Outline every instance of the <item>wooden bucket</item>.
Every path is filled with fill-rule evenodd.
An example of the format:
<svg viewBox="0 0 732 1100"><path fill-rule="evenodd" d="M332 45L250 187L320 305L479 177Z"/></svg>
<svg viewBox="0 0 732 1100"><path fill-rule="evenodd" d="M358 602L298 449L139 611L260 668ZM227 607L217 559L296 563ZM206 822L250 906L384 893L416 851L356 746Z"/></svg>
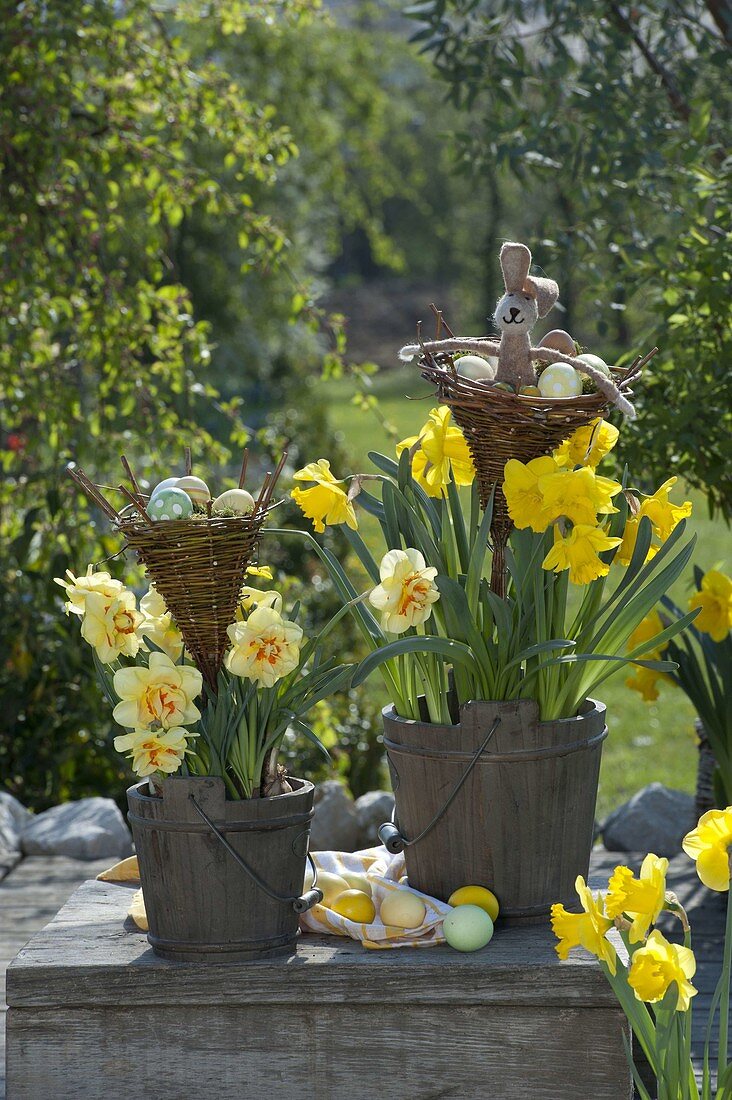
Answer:
<svg viewBox="0 0 732 1100"><path fill-rule="evenodd" d="M148 939L157 955L174 960L212 962L245 961L295 952L299 917L292 904L302 894L315 788L307 781L292 779L293 792L272 797L238 801L226 801L224 781L218 777L192 778L173 776L162 781L162 797L149 795L147 781L128 789L129 819L139 859L141 879L149 927ZM240 866L196 810L194 799L232 848L276 898L270 896Z"/></svg>
<svg viewBox="0 0 732 1100"><path fill-rule="evenodd" d="M405 842L406 868L410 886L446 901L454 890L464 885L484 885L495 892L500 901L502 917L511 921L543 919L554 902L572 903L576 898L574 884L577 875L587 876L591 848L602 745L607 733L604 705L587 699L576 718L540 722L537 703L529 699L509 702L471 701L461 709L460 723L451 727L398 718L392 706L384 709L385 740L396 803L396 825ZM459 791L444 808L474 758L476 762ZM483 750L479 751L494 724L495 728Z"/></svg>

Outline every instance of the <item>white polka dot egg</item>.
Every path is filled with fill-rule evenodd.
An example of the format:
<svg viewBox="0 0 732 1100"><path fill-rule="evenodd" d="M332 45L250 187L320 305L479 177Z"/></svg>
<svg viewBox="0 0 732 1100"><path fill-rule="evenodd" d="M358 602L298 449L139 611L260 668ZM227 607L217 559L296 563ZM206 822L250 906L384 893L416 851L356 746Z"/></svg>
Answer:
<svg viewBox="0 0 732 1100"><path fill-rule="evenodd" d="M189 518L193 512L193 503L189 495L184 491L174 486L161 489L153 496L148 505L148 512L152 520L157 521L179 520Z"/></svg>

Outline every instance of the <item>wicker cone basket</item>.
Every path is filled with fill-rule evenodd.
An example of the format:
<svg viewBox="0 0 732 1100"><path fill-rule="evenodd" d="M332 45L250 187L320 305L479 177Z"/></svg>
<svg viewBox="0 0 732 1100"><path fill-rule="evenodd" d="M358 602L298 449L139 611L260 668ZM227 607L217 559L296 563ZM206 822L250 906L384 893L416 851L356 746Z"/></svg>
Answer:
<svg viewBox="0 0 732 1100"><path fill-rule="evenodd" d="M120 485L119 490L131 503L120 513L107 501L99 486L95 485L79 467L69 466L67 471L92 501L104 511L126 540L126 546L133 550L171 613L189 651L209 688L216 692L218 674L230 642L226 629L234 622L248 568L254 560L262 526L272 506L272 495L287 456L284 451L273 473L267 473L251 514L228 516L211 514L210 501L206 513L199 512L186 519L153 522L146 510L147 498L141 492L127 460L122 455L122 463L133 489ZM247 454L245 450L238 487L243 488L247 467ZM190 452L186 450L186 473L191 471Z"/></svg>
<svg viewBox="0 0 732 1100"><path fill-rule="evenodd" d="M610 408L608 399L599 392L566 399L551 399L513 394L490 385L458 374L453 359L445 354L434 355L425 350L419 362L422 377L435 385L440 402L450 407L456 422L463 431L475 466L481 504L485 509L494 493L492 526L493 558L491 586L501 597L505 596L506 582L505 547L513 525L501 487L506 461L516 458L524 463L553 451L576 430L605 415ZM626 394L655 350L648 355L638 359L626 370L613 367L613 374L620 390Z"/></svg>
<svg viewBox="0 0 732 1100"><path fill-rule="evenodd" d="M257 546L260 530L267 514L265 507L248 516L231 518L198 516L194 519L170 521L148 525L135 519L119 521L119 529L165 602L183 636L185 644L208 685L214 689L225 652L230 644L226 629L234 621L248 566L252 563Z"/></svg>

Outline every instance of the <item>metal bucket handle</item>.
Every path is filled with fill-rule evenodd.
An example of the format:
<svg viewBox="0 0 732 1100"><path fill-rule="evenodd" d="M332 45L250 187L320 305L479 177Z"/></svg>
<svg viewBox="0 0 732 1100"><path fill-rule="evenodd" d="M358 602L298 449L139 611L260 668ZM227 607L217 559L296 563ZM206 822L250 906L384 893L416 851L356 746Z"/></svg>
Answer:
<svg viewBox="0 0 732 1100"><path fill-rule="evenodd" d="M391 821L381 825L378 830L380 840L391 854L398 854L406 848L418 844L435 827L445 814L456 797L476 765L501 721L501 716L497 715L483 742L476 751L465 770L442 807L428 824L417 836L410 840L406 838L399 828L396 818L396 803L393 811Z"/></svg>
<svg viewBox="0 0 732 1100"><path fill-rule="evenodd" d="M323 900L323 891L317 888L318 870L310 852L307 853L307 858L313 871L313 882L310 889L300 896L283 896L272 890L242 858L230 844L225 837L201 807L191 792L189 797L196 811L239 866L255 884L261 890L273 900L286 904L290 904L297 914L305 913Z"/></svg>

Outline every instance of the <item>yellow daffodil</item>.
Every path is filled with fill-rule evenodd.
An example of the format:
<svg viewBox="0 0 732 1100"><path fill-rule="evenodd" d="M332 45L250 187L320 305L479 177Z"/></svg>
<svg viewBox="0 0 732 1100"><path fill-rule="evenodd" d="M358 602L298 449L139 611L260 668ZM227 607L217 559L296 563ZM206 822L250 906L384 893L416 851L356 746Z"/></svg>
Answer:
<svg viewBox="0 0 732 1100"><path fill-rule="evenodd" d="M689 599L689 609L701 608L701 612L694 621L695 628L709 635L716 642L721 642L726 638L732 626L732 579L717 570L709 570L702 578L701 589Z"/></svg>
<svg viewBox="0 0 732 1100"><path fill-rule="evenodd" d="M681 520L690 517L692 510L692 504L689 500L680 505L674 505L668 500L669 492L678 480L675 476L665 482L652 496L645 497L638 506L637 512L628 516L623 536L623 540L615 559L621 565L625 566L629 565L635 548L641 519L644 515L650 520L652 527L652 537L662 542L666 539ZM646 560L650 560L658 551L659 546L651 543Z"/></svg>
<svg viewBox="0 0 732 1100"><path fill-rule="evenodd" d="M117 736L114 740L115 749L122 753L128 754L132 762L132 768L137 775L143 777L158 771L172 773L178 770L185 754L188 750L187 737L198 736L180 727L174 727L167 730L138 729L128 734Z"/></svg>
<svg viewBox="0 0 732 1100"><path fill-rule="evenodd" d="M135 656L140 648L140 640L137 634L137 629L144 617L136 610L134 593L123 588L116 595L110 596L100 591L87 591L84 597L84 612L81 625L81 635L95 650L102 664L109 664L121 655Z"/></svg>
<svg viewBox="0 0 732 1100"><path fill-rule="evenodd" d="M202 691L202 676L198 669L188 665L177 665L164 653L152 652L149 658L149 667L136 666L120 669L115 672L113 680L114 689L120 699L113 712L113 716L120 725L136 729L155 727L170 728L191 724L200 718L200 712L193 701Z"/></svg>
<svg viewBox="0 0 732 1100"><path fill-rule="evenodd" d="M648 516L659 539L665 541L680 521L690 516L692 512L692 501L686 501L681 505L676 505L669 501L669 492L678 481L678 477L672 477L665 482L653 495L645 498L641 505L640 514Z"/></svg>
<svg viewBox="0 0 732 1100"><path fill-rule="evenodd" d="M313 486L306 489L296 488L292 490L291 496L301 509L304 515L313 522L315 531L322 534L326 526L337 525L345 523L353 530L358 528L354 507L343 487L343 482L336 479L330 470L330 465L327 459L320 459L316 462L310 463L292 475L296 481L314 482Z"/></svg>
<svg viewBox="0 0 732 1100"><path fill-rule="evenodd" d="M391 550L382 559L380 566L380 584L369 593L369 602L381 612L381 625L384 630L397 634L425 622L431 614L433 604L439 599L439 591L434 581L438 569L426 566L424 556L413 547L406 550Z"/></svg>
<svg viewBox="0 0 732 1100"><path fill-rule="evenodd" d="M273 572L271 567L259 565L249 565L246 570L246 575L250 576L254 576L271 581L273 578Z"/></svg>
<svg viewBox="0 0 732 1100"><path fill-rule="evenodd" d="M232 645L225 658L226 666L232 674L253 681L264 687L271 687L279 680L297 668L303 631L297 624L284 619L274 607L259 606L244 621L234 623L227 628Z"/></svg>
<svg viewBox="0 0 732 1100"><path fill-rule="evenodd" d="M124 590L124 585L120 581L113 579L108 572L101 571L95 572L90 564L85 575L77 577L69 570L66 571L66 578L54 578L55 582L64 589L68 597L65 608L67 614L73 613L79 616L84 616L86 597L89 592L95 592L105 597L110 601Z"/></svg>
<svg viewBox="0 0 732 1100"><path fill-rule="evenodd" d="M683 838L682 846L687 855L695 861L697 873L702 883L714 891L726 892L730 886L729 848L732 843L732 806L725 809L712 809L702 815L696 827Z"/></svg>
<svg viewBox="0 0 732 1100"><path fill-rule="evenodd" d="M559 941L555 949L560 959L566 959L572 948L581 946L606 963L612 975L616 973L616 951L606 937L606 933L613 925L613 921L606 916L601 894L594 897L582 876L578 876L575 885L584 912L577 914L569 913L562 904L552 905L551 918L552 929Z"/></svg>
<svg viewBox="0 0 732 1100"><path fill-rule="evenodd" d="M629 867L617 866L610 877L605 904L607 915L614 919L620 917L624 914L632 920L629 937L631 943L641 942L645 937L650 927L655 924L665 903L667 860L648 853L641 866L639 877L637 879Z"/></svg>
<svg viewBox="0 0 732 1100"><path fill-rule="evenodd" d="M563 516L575 524L596 525L597 514L608 514L617 511L612 502L612 497L621 491L621 484L596 474L590 467L582 467L575 470L563 470L540 478L539 488L541 492L543 508L553 521Z"/></svg>
<svg viewBox="0 0 732 1100"><path fill-rule="evenodd" d="M652 702L658 699L659 693L657 685L659 681L674 682L666 673L641 666L634 666L632 674L627 677L625 681L626 686L640 693L645 702ZM659 634L665 628L658 611L651 611L641 622L630 635L627 646L629 653ZM654 660L661 659L662 653L660 649L654 648L642 652L641 657L645 659Z"/></svg>
<svg viewBox="0 0 732 1100"><path fill-rule="evenodd" d="M568 536L562 536L559 528L555 526L554 545L542 562L543 568L559 573L569 568L569 582L578 585L585 585L599 577L607 575L609 571L609 564L601 560L598 555L619 545L620 539L607 536L601 527L585 524L575 524Z"/></svg>
<svg viewBox="0 0 732 1100"><path fill-rule="evenodd" d="M628 975L628 983L633 989L638 1000L648 1003L655 1003L662 1000L672 983L676 983L678 991L677 1011L687 1011L692 997L698 992L688 980L694 976L696 965L694 954L689 948L668 942L659 931L654 930L649 936L645 945L634 952Z"/></svg>
<svg viewBox="0 0 732 1100"><path fill-rule="evenodd" d="M543 456L532 460L525 464L516 459L510 460L505 464L503 490L507 502L509 514L516 527L520 529L529 528L538 533L544 532L552 520L551 512L545 508L543 492L540 486L546 477L557 473L559 468L553 457Z"/></svg>
<svg viewBox="0 0 732 1100"><path fill-rule="evenodd" d="M619 437L619 430L613 425L597 417L589 424L578 429L554 451L554 458L559 466L572 468L578 465L596 468L599 463L615 446Z"/></svg>
<svg viewBox="0 0 732 1100"><path fill-rule="evenodd" d="M140 601L140 611L144 618L138 627L137 632L141 640L141 649L147 650L146 639L163 651L173 662L177 662L183 651L183 639L160 593L151 585L147 593Z"/></svg>
<svg viewBox="0 0 732 1100"><path fill-rule="evenodd" d="M451 423L452 414L449 406L441 406L431 410L428 420L417 435L401 441L396 448L398 457L405 449L413 450L412 465L412 475L431 497L439 497L445 493L451 473L457 485L471 485L475 476L475 469L466 440L461 429Z"/></svg>

